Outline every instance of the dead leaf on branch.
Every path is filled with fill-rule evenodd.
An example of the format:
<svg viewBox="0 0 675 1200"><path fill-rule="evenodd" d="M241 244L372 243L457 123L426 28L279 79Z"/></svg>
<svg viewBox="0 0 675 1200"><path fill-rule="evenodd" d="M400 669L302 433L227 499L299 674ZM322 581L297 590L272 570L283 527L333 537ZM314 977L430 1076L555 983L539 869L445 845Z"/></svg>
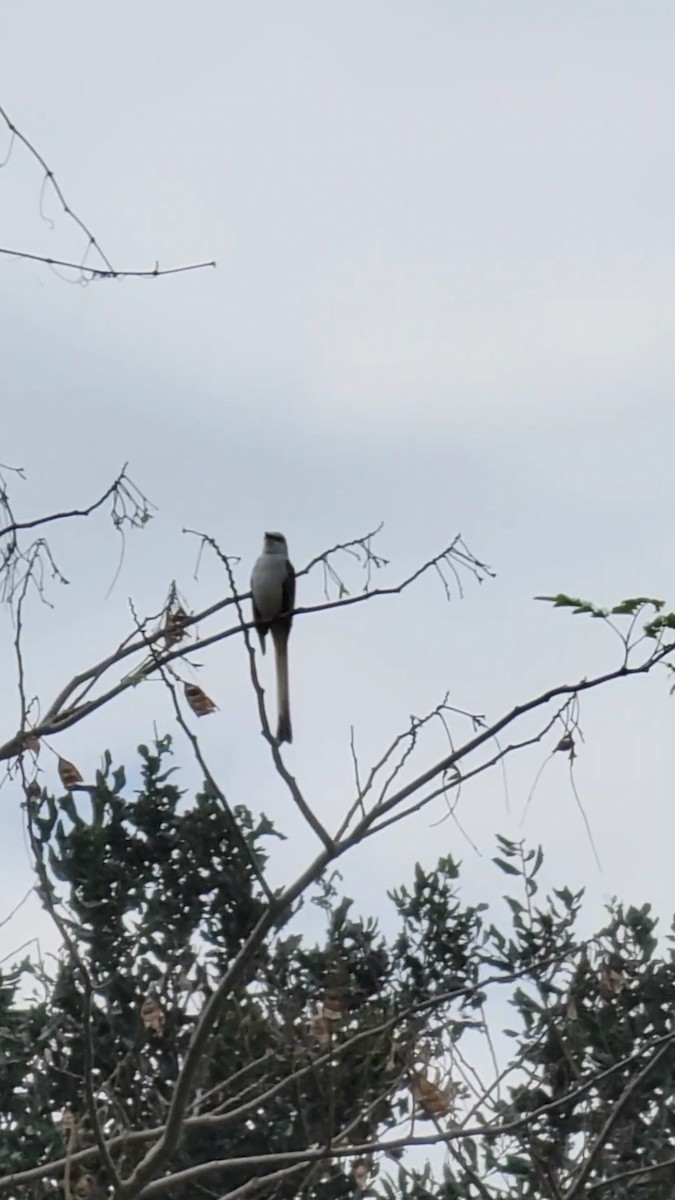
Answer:
<svg viewBox="0 0 675 1200"><path fill-rule="evenodd" d="M423 1074L419 1072L413 1072L411 1088L414 1099L422 1110L425 1116L429 1118L446 1116L450 1111L451 1103L448 1093L430 1080Z"/></svg>
<svg viewBox="0 0 675 1200"><path fill-rule="evenodd" d="M64 787L69 790L77 784L83 782L83 777L76 766L71 762L58 756L58 773L61 781Z"/></svg>
<svg viewBox="0 0 675 1200"><path fill-rule="evenodd" d="M216 711L217 707L213 700L197 685L190 683L184 683L184 693L188 704L197 717L202 717L208 715Z"/></svg>
<svg viewBox="0 0 675 1200"><path fill-rule="evenodd" d="M146 996L142 1003L140 1011L140 1015L143 1026L158 1034L163 1033L166 1017L164 1009L157 999L152 996Z"/></svg>

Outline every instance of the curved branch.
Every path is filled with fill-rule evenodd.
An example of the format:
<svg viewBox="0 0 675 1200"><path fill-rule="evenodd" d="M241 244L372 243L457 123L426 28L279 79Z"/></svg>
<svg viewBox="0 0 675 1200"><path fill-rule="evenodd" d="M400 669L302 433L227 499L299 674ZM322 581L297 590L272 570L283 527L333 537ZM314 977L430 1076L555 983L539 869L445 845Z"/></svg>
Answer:
<svg viewBox="0 0 675 1200"><path fill-rule="evenodd" d="M386 800L382 801L365 817L361 820L346 842L351 845L356 843L366 832L371 824L393 809L436 778L440 774L453 768L463 759L523 716L549 704L556 699L589 691L622 678L648 674L667 657L675 652L675 641L663 646L640 665L633 667L622 664L619 668L590 679L585 678L573 685L561 685L554 687L525 703L515 706L511 711L430 768Z"/></svg>
<svg viewBox="0 0 675 1200"><path fill-rule="evenodd" d="M51 523L76 517L87 517L103 505L108 498L117 492L120 486L127 478L127 463L125 463L114 481L99 498L86 508L66 510L61 511L28 521L15 521L0 529L0 539L16 532L37 528Z"/></svg>
<svg viewBox="0 0 675 1200"><path fill-rule="evenodd" d="M68 204L54 173L38 150L10 119L4 108L0 107L0 117L5 123L11 135L10 148L4 161L0 166L7 166L15 140L19 140L44 172L43 191L49 183L64 213L81 231L87 239L87 248L80 264L14 249L0 248L0 254L16 258L40 262L50 266L57 266L79 270L83 277L99 278L140 277L154 278L159 276L179 273L216 266L215 262L202 262L185 266L160 269L158 263L150 270L117 270L101 248L97 240L84 222ZM87 266L85 260L91 249L96 251L105 266L101 268Z"/></svg>

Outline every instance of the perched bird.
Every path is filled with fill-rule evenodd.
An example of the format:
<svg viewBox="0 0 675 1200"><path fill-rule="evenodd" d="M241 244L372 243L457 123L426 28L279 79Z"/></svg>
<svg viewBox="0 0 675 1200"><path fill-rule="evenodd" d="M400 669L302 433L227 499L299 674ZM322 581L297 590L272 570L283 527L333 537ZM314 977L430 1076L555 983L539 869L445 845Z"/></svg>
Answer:
<svg viewBox="0 0 675 1200"><path fill-rule="evenodd" d="M271 633L275 652L277 680L278 714L277 741L292 743L289 695L288 668L288 640L291 628L295 596L295 571L289 560L286 539L280 532L266 532L264 536L263 549L252 570L251 587L254 623L260 639L262 652L265 653L265 639L267 632Z"/></svg>

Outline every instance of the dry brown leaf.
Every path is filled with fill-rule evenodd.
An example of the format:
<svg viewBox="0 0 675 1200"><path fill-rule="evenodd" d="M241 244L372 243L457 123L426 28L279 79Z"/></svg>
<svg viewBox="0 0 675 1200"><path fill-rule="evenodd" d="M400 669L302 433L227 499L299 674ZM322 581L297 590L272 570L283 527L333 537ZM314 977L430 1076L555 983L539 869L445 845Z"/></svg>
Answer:
<svg viewBox="0 0 675 1200"><path fill-rule="evenodd" d="M450 1103L447 1093L433 1083L422 1073L414 1072L412 1082L412 1091L415 1100L429 1117L438 1117L447 1115L450 1109Z"/></svg>
<svg viewBox="0 0 675 1200"><path fill-rule="evenodd" d="M24 749L31 751L35 755L36 759L39 755L40 749L40 741L34 733L30 732L24 735L23 742Z"/></svg>
<svg viewBox="0 0 675 1200"><path fill-rule="evenodd" d="M65 788L69 790L75 785L83 782L83 778L77 767L71 762L58 756L58 773L61 781Z"/></svg>
<svg viewBox="0 0 675 1200"><path fill-rule="evenodd" d="M194 684L190 683L185 683L184 688L185 697L192 711L199 717L211 714L215 711L217 707L213 701L201 688Z"/></svg>
<svg viewBox="0 0 675 1200"><path fill-rule="evenodd" d="M140 1011L141 1020L144 1027L151 1030L156 1033L161 1034L164 1028L166 1018L164 1009L155 997L150 996L146 996L142 1003Z"/></svg>

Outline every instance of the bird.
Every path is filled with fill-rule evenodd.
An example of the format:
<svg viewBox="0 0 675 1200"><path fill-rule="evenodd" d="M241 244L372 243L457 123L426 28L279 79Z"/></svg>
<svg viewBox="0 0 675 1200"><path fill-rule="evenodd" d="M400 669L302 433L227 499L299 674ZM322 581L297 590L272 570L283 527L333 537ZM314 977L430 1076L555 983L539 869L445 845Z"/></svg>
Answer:
<svg viewBox="0 0 675 1200"><path fill-rule="evenodd" d="M265 532L262 552L254 564L251 577L251 588L254 625L260 639L262 654L266 649L265 640L267 633L271 633L275 654L277 682L278 712L277 743L292 743L292 730L290 712L288 672L288 640L292 624L296 582L295 571L288 557L288 550L285 536L278 532Z"/></svg>

